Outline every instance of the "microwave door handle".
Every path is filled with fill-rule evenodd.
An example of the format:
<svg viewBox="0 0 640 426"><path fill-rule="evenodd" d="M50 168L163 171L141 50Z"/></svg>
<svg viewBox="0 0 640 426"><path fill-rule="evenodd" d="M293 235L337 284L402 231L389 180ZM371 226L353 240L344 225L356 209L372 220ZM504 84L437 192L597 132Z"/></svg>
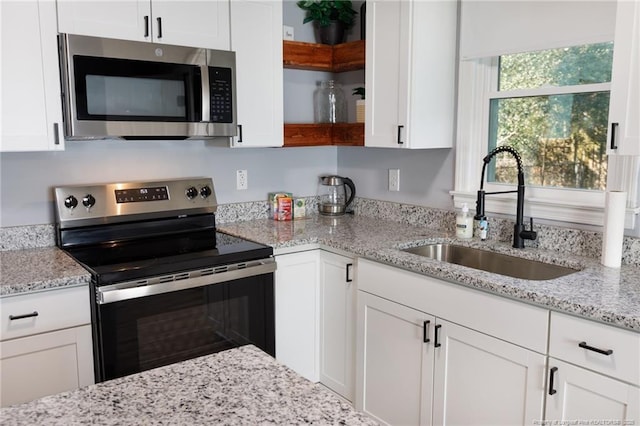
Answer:
<svg viewBox="0 0 640 426"><path fill-rule="evenodd" d="M201 65L202 101L202 122L206 123L211 121L211 90L209 78L209 69L207 65Z"/></svg>

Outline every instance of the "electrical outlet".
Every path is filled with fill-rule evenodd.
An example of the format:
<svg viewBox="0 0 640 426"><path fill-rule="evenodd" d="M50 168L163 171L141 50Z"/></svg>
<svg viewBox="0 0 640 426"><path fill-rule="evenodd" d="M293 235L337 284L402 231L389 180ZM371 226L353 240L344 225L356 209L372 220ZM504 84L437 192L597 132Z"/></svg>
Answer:
<svg viewBox="0 0 640 426"><path fill-rule="evenodd" d="M400 189L400 170L398 169L389 169L388 172L388 190L391 191L399 191Z"/></svg>
<svg viewBox="0 0 640 426"><path fill-rule="evenodd" d="M247 190L248 188L248 174L247 170L237 170L236 173L236 189L239 190Z"/></svg>

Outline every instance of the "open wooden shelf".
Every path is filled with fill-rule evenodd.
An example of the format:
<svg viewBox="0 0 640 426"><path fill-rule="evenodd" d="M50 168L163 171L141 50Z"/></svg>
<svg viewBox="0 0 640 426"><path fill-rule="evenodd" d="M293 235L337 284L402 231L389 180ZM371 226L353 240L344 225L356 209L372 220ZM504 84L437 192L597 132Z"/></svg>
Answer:
<svg viewBox="0 0 640 426"><path fill-rule="evenodd" d="M334 46L321 44L284 40L283 45L283 67L289 69L321 71L336 73L364 69L365 65L365 41L361 40L339 44ZM364 123L310 124L299 124L285 123L284 128L284 147L321 146L364 146Z"/></svg>
<svg viewBox="0 0 640 426"><path fill-rule="evenodd" d="M284 147L291 147L316 146L364 146L364 123L338 123L334 124L326 123L319 123L310 124L305 123L301 124L284 124Z"/></svg>
<svg viewBox="0 0 640 426"><path fill-rule="evenodd" d="M365 61L365 41L361 40L339 44L334 46L321 44L284 40L283 43L283 67L290 69L311 70L333 72L340 72L364 69Z"/></svg>

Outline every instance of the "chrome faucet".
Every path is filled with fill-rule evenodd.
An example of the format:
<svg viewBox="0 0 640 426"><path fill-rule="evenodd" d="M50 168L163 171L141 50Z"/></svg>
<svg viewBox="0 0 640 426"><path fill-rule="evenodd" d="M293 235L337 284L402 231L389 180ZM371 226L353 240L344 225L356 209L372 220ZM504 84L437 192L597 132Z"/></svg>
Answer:
<svg viewBox="0 0 640 426"><path fill-rule="evenodd" d="M524 192L525 188L524 181L524 175L521 158L518 152L513 148L509 146L501 146L492 150L483 160L484 161L481 178L480 189L477 193L476 210L475 219L482 219L485 215L485 195L509 193L517 193L516 222L514 226L513 245L514 248L524 248L524 239L535 240L538 234L533 229L533 218L530 218L530 230L526 231L523 218L524 204ZM510 153L516 159L518 171L518 181L517 190L508 191L486 192L483 189L485 172L488 165L493 157L502 152Z"/></svg>

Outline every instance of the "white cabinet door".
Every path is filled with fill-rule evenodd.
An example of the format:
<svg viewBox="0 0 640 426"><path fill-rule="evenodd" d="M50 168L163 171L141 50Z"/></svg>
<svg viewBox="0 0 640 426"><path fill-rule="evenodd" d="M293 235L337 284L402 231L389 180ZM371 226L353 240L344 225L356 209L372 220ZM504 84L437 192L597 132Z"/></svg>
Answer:
<svg viewBox="0 0 640 426"><path fill-rule="evenodd" d="M529 424L543 419L545 356L481 333L438 319L438 329L435 333L436 345L441 345L435 349L435 365L433 423L437 425L461 425L465 424L500 425L516 425Z"/></svg>
<svg viewBox="0 0 640 426"><path fill-rule="evenodd" d="M0 342L0 407L26 402L40 397L74 389L94 383L91 326L85 325L47 333Z"/></svg>
<svg viewBox="0 0 640 426"><path fill-rule="evenodd" d="M60 33L66 33L138 41L148 41L167 44L229 50L230 44L229 13L229 0L211 0L207 1L187 0L130 0L116 1L70 0L58 0L58 24Z"/></svg>
<svg viewBox="0 0 640 426"><path fill-rule="evenodd" d="M153 26L154 42L176 45L209 48L209 49L230 50L229 0L173 0L169 1L157 0L152 0Z"/></svg>
<svg viewBox="0 0 640 426"><path fill-rule="evenodd" d="M356 378L356 409L365 412L381 423L395 425L415 425L431 423L431 394L433 374L433 345L423 340L431 340L433 336L429 336L429 327L431 331L435 318L423 313L365 292L358 291L358 306Z"/></svg>
<svg viewBox="0 0 640 426"><path fill-rule="evenodd" d="M77 34L81 35L139 41L152 41L153 31L150 0L97 1L91 0L57 0L58 16L58 28L61 33Z"/></svg>
<svg viewBox="0 0 640 426"><path fill-rule="evenodd" d="M405 148L451 148L453 144L457 32L457 1L414 1L374 0L367 3L367 27L366 58L367 103L365 125L365 146Z"/></svg>
<svg viewBox="0 0 640 426"><path fill-rule="evenodd" d="M327 252L321 250L320 263L320 382L348 400L353 402L353 392L355 329L355 310L356 286L353 280L354 273L353 268L354 259Z"/></svg>
<svg viewBox="0 0 640 426"><path fill-rule="evenodd" d="M262 146L279 147L283 145L283 77L282 54L282 2L271 0L233 0L231 4L231 49L236 52L237 110L239 131L232 143L234 147L258 147Z"/></svg>
<svg viewBox="0 0 640 426"><path fill-rule="evenodd" d="M573 421L588 419L593 424L632 424L640 418L640 388L558 360L550 357L549 362L550 371L546 407L546 421L561 421L557 424L569 424Z"/></svg>
<svg viewBox="0 0 640 426"><path fill-rule="evenodd" d="M2 62L1 69L0 96L2 101L1 118L0 151L39 151L64 149L60 79L57 52L57 38L55 2L30 0L31 1L0 1Z"/></svg>
<svg viewBox="0 0 640 426"><path fill-rule="evenodd" d="M633 155L640 155L640 14L640 0L619 0L617 6L616 29L613 61L609 116L608 154Z"/></svg>
<svg viewBox="0 0 640 426"><path fill-rule="evenodd" d="M276 256L277 268L275 275L275 296L276 358L283 363L304 377L314 382L319 382L319 338L318 321L319 309L318 305L319 249L305 252Z"/></svg>

